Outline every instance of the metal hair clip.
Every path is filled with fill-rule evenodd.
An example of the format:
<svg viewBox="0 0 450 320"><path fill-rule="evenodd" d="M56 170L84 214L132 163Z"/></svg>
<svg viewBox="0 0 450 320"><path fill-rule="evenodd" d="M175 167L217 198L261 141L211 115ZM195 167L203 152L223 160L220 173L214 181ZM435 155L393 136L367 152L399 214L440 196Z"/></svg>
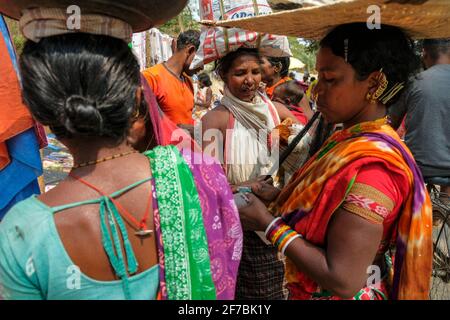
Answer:
<svg viewBox="0 0 450 320"><path fill-rule="evenodd" d="M348 62L348 47L349 39L344 39L344 51L345 61Z"/></svg>

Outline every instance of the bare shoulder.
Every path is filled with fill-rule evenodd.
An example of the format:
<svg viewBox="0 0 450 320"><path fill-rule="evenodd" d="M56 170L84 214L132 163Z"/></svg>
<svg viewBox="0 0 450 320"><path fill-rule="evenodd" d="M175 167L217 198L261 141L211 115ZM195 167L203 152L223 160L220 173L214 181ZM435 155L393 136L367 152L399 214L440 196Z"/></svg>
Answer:
<svg viewBox="0 0 450 320"><path fill-rule="evenodd" d="M202 125L203 131L213 128L224 130L227 128L228 121L230 113L227 108L221 105L209 111L202 119Z"/></svg>

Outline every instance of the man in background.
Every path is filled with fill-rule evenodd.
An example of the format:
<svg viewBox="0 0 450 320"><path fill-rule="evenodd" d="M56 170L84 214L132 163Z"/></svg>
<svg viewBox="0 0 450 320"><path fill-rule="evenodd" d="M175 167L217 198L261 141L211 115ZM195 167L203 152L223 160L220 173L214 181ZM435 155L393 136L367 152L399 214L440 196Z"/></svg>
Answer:
<svg viewBox="0 0 450 320"><path fill-rule="evenodd" d="M450 127L449 123L450 115L450 39L426 39L423 44L423 62L426 70L420 73L412 82L408 88L394 105L390 107L389 111L393 127L397 130L406 114L405 123L406 132L405 142L412 152L426 182L440 185L442 193L450 194Z"/></svg>
<svg viewBox="0 0 450 320"><path fill-rule="evenodd" d="M194 105L194 89L192 81L190 77L195 74L197 70L190 70L190 66L197 50L200 44L200 32L193 30L189 30L180 34L177 38L175 52L166 62L156 65L143 71L143 75L147 80L155 95L160 107L170 120L180 127L188 129L194 124L192 117L192 112Z"/></svg>

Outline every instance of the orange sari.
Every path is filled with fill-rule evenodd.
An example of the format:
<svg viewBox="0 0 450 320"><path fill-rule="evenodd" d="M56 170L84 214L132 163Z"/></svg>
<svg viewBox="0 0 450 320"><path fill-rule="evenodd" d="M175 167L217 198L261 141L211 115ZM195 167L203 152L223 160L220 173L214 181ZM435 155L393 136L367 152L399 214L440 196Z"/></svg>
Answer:
<svg viewBox="0 0 450 320"><path fill-rule="evenodd" d="M391 298L396 299L428 299L432 262L432 214L430 198L425 188L422 176L409 150L403 143L395 132L387 123L386 118L375 121L363 123L334 134L325 142L324 146L291 180L277 200L278 210L282 215L283 220L313 244L323 247L326 241L327 227L332 215L344 200L359 170L364 166L378 162L382 163L395 170L403 172L409 183L410 194L404 196L403 209L397 218L396 237L396 250ZM318 285L303 273L288 259L286 277L290 287L307 289L311 294ZM290 294L295 298L295 291Z"/></svg>

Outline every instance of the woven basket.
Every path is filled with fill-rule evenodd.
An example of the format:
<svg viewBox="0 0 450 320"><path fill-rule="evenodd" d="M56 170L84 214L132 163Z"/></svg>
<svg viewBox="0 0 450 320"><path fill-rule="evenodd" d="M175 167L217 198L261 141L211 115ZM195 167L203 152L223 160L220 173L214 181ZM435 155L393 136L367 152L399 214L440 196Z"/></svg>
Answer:
<svg viewBox="0 0 450 320"><path fill-rule="evenodd" d="M0 13L17 20L21 18L21 10L36 7L59 8L66 8L72 5L78 5L81 9L81 13L100 13L120 19L128 23L132 26L134 32L138 32L150 29L152 27L163 23L175 16L185 7L187 0L92 0L0 0Z"/></svg>
<svg viewBox="0 0 450 320"><path fill-rule="evenodd" d="M436 38L445 38L450 37L450 0L434 0L410 1L416 4L400 4L398 0L344 0L332 4L279 12L269 15L243 19L215 22L214 25L225 27L238 27L243 29L274 34L293 36L309 39L320 40L330 31L338 25L355 22L366 22L373 12L367 13L368 6L379 5L382 24L400 27L410 36L415 39Z"/></svg>

